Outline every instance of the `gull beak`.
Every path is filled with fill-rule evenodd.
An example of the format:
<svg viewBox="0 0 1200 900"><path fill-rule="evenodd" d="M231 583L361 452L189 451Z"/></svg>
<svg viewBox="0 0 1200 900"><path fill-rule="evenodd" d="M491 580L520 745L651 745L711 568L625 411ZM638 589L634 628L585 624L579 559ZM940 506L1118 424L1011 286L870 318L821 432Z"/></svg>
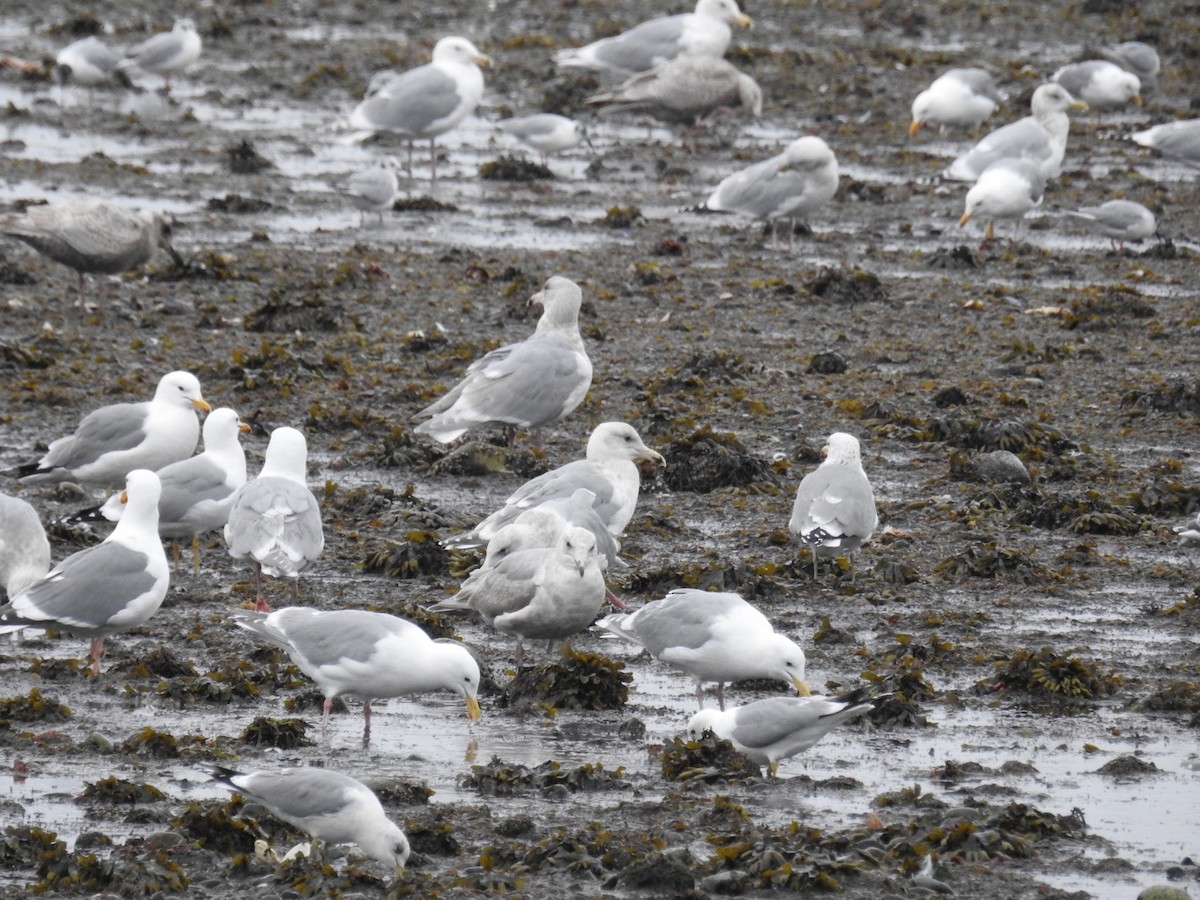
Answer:
<svg viewBox="0 0 1200 900"><path fill-rule="evenodd" d="M753 26L753 20L745 14L739 13L732 21L740 27L747 29L751 29Z"/></svg>
<svg viewBox="0 0 1200 900"><path fill-rule="evenodd" d="M1082 112L1086 112L1089 108L1087 103L1081 100L1073 100L1068 106L1067 108Z"/></svg>
<svg viewBox="0 0 1200 900"><path fill-rule="evenodd" d="M238 431L243 434L252 432L252 427L248 423L239 423Z"/></svg>
<svg viewBox="0 0 1200 900"><path fill-rule="evenodd" d="M798 695L805 697L812 696L811 692L804 680L793 675L790 680L796 690Z"/></svg>
<svg viewBox="0 0 1200 900"><path fill-rule="evenodd" d="M191 401L192 405L197 409L207 414L207 413L211 412L211 407L209 403L202 398L198 398Z"/></svg>
<svg viewBox="0 0 1200 900"><path fill-rule="evenodd" d="M972 213L968 212L965 212L959 221L959 227L965 227L972 217Z"/></svg>
<svg viewBox="0 0 1200 900"><path fill-rule="evenodd" d="M481 54L475 58L476 64L484 68L488 68L491 66L492 62L491 58L485 54Z"/></svg>
<svg viewBox="0 0 1200 900"><path fill-rule="evenodd" d="M659 465L665 465L665 458L659 453L647 447L644 451L640 451L637 456L637 460L655 463Z"/></svg>
<svg viewBox="0 0 1200 900"><path fill-rule="evenodd" d="M922 121L914 119L910 125L908 131L909 137L916 137L922 125Z"/></svg>
<svg viewBox="0 0 1200 900"><path fill-rule="evenodd" d="M119 500L121 504L128 504L128 496L126 490L122 490L119 496Z"/></svg>
<svg viewBox="0 0 1200 900"><path fill-rule="evenodd" d="M468 719L473 722L479 720L481 716L481 707L476 697L466 696L467 715Z"/></svg>
<svg viewBox="0 0 1200 900"><path fill-rule="evenodd" d="M1133 101L1139 108L1143 106L1143 99L1140 94L1135 94L1132 98Z"/></svg>

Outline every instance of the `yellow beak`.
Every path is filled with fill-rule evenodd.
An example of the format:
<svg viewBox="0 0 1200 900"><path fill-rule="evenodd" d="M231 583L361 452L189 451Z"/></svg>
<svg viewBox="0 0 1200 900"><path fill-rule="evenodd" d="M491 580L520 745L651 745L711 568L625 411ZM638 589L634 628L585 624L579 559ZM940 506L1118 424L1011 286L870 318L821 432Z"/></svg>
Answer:
<svg viewBox="0 0 1200 900"><path fill-rule="evenodd" d="M481 54L475 58L476 64L487 69L491 66L492 62L491 58L485 54Z"/></svg>
<svg viewBox="0 0 1200 900"><path fill-rule="evenodd" d="M921 120L913 120L909 127L908 132L910 137L915 137L918 133L922 125Z"/></svg>
<svg viewBox="0 0 1200 900"><path fill-rule="evenodd" d="M1132 98L1133 102L1139 107L1143 107L1143 99L1140 94L1135 94Z"/></svg>
<svg viewBox="0 0 1200 900"><path fill-rule="evenodd" d="M965 227L972 217L972 213L968 212L963 214L959 221L959 227Z"/></svg>
<svg viewBox="0 0 1200 900"><path fill-rule="evenodd" d="M791 679L792 683L796 690L798 695L806 697L811 696L811 691L803 680L798 677L794 676Z"/></svg>
<svg viewBox="0 0 1200 900"><path fill-rule="evenodd" d="M734 23L743 28L750 29L753 27L753 20L748 16L744 14L740 14L734 19Z"/></svg>
<svg viewBox="0 0 1200 900"><path fill-rule="evenodd" d="M211 412L211 407L209 403L202 398L198 398L192 401L193 406L205 413Z"/></svg>
<svg viewBox="0 0 1200 900"><path fill-rule="evenodd" d="M1086 112L1089 108L1087 103L1081 100L1073 100L1067 108L1082 112Z"/></svg>
<svg viewBox="0 0 1200 900"><path fill-rule="evenodd" d="M252 431L252 427L247 423L239 423L238 429L240 433L249 433Z"/></svg>
<svg viewBox="0 0 1200 900"><path fill-rule="evenodd" d="M476 697L466 696L467 714L468 720L477 721L481 716L481 707Z"/></svg>
<svg viewBox="0 0 1200 900"><path fill-rule="evenodd" d="M122 490L119 496L119 500L121 504L127 504L128 502L127 490Z"/></svg>

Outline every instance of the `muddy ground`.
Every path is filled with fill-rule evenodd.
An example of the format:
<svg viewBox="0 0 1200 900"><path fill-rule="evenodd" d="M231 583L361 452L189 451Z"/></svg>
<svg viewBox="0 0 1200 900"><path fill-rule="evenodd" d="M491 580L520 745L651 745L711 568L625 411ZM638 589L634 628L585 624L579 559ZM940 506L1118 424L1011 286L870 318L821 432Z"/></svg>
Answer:
<svg viewBox="0 0 1200 900"><path fill-rule="evenodd" d="M645 18L644 4L440 3L419 11L384 3L211 4L195 11L205 55L164 100L155 77L135 75L141 90L58 91L39 76L3 75L3 207L92 193L171 211L187 270L160 259L109 288L103 317L78 309L74 274L11 242L0 246L3 306L1 464L24 462L98 404L147 397L163 371L190 368L214 405L231 405L259 426L246 442L254 472L272 426L301 426L309 438L311 483L323 500L327 551L301 582L305 604L384 608L462 637L491 672L482 721L471 729L448 697L380 704L370 747L360 748L357 703L320 740L314 691L285 659L230 629L225 612L253 598L248 574L211 538L199 576L181 568L162 611L145 627L113 639L101 680L82 675L83 641L39 636L1 647L0 894L48 891L284 896L340 892L371 896L754 896L821 889L858 897L919 896L937 888L909 877L931 853L936 881L967 897L1132 897L1152 883L1197 887L1199 668L1196 558L1170 531L1200 507L1196 291L1197 176L1126 141L1131 130L1191 113L1198 70L1189 3L1005 4L749 4L758 25L729 54L764 86L763 120L675 132L620 118L589 118L594 144L551 161L551 180L481 180L478 167L514 150L489 124L504 115L548 108L573 114L594 84L554 75L550 53ZM806 648L811 686L832 692L891 675L899 695L884 711L783 764L774 784L709 745L675 743L695 705L688 680L591 634L575 646L621 663L628 685L572 661L562 694L512 691L512 645L472 621L428 618L421 608L455 589L474 557L444 554L435 541L479 520L525 477L580 455L590 428L612 418L630 421L669 464L647 478L613 586L634 606L682 585L740 590ZM987 246L957 227L965 188L936 177L969 136L906 137L910 98L945 66L987 64L1012 95L998 120L1017 118L1037 81L1090 46L1133 37L1156 44L1165 70L1143 109L1075 119L1065 166L1023 242ZM583 328L597 374L586 402L563 424L467 470L412 429L411 417L483 351L532 330L525 300L553 273L579 281L587 299ZM480 113L444 139L433 205L422 167L384 226L363 228L335 188L345 175L402 146L345 144L340 124L376 68L418 65L446 33L467 34L495 60ZM323 762L376 784L417 851L394 885L372 863L276 865L252 858L255 819L281 852L299 839L260 810L230 806L205 771L213 761L245 768ZM756 224L684 211L732 170L773 153L800 132L823 135L842 162L841 190L790 251L774 251ZM835 429L859 435L883 526L849 569L812 570L785 530L794 487ZM1059 211L1117 196L1150 205L1168 239L1119 252L1063 223ZM5 51L38 60L88 27L66 4L0 16ZM56 523L98 493L7 484L48 521L56 560L103 534ZM91 12L124 45L171 24L157 5L96 3ZM986 483L974 465L980 453L1012 450L1033 475L1027 486ZM736 686L737 703L780 688Z"/></svg>

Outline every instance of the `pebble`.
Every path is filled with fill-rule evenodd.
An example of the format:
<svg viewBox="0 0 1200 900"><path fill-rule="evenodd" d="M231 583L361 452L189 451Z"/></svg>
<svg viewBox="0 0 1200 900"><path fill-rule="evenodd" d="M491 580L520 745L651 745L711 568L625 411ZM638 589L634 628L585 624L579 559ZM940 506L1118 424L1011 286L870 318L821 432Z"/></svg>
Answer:
<svg viewBox="0 0 1200 900"><path fill-rule="evenodd" d="M1021 460L1012 451L998 450L979 455L975 461L976 470L983 480L994 483L1010 483L1014 482L1027 485L1031 482L1030 474Z"/></svg>

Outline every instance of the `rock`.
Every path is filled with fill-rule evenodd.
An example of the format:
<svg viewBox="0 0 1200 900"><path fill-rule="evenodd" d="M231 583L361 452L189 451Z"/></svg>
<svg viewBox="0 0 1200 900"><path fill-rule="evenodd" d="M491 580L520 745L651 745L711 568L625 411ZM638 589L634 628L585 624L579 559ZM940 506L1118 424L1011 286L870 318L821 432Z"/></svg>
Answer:
<svg viewBox="0 0 1200 900"><path fill-rule="evenodd" d="M1145 889L1137 895L1137 900L1190 900L1190 896L1187 891L1177 888L1169 886L1162 886L1156 885Z"/></svg>
<svg viewBox="0 0 1200 900"><path fill-rule="evenodd" d="M997 450L979 455L975 460L975 467L980 477L985 481L992 483L1010 483L1015 482L1026 485L1030 484L1031 480L1030 474L1021 460L1013 452L1006 450Z"/></svg>

